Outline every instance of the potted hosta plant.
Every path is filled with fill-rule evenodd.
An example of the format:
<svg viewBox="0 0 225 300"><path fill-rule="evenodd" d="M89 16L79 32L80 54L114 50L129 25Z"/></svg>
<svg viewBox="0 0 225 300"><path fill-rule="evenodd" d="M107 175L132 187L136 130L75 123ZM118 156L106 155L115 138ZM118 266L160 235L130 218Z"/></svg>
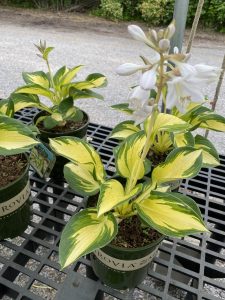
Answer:
<svg viewBox="0 0 225 300"><path fill-rule="evenodd" d="M92 89L103 87L107 85L107 81L105 76L98 73L89 74L86 79L82 81L73 81L79 71L83 67L81 65L70 68L63 66L53 74L49 61L49 53L55 48L51 47L47 47L45 42L40 42L40 45L36 46L39 51L38 56L42 58L46 63L47 67L47 73L43 71L38 71L29 73L24 71L23 78L26 84L26 85L18 88L11 94L10 99L13 100L15 106L15 110L27 107L38 107L41 111L34 117L34 123L38 128L40 132L39 137L42 142L48 143L48 138L66 135L67 136L76 136L81 138L85 138L89 120L88 114L83 111L74 105L74 101L83 98L92 98L103 99L103 96L93 91ZM52 176L61 177L62 173L62 169L65 162L62 158L58 158L53 171L52 172ZM51 103L50 107L45 104L42 99L47 98Z"/></svg>
<svg viewBox="0 0 225 300"><path fill-rule="evenodd" d="M169 55L170 39L176 29L172 22L165 30L151 31L147 35L137 26L133 25L129 26L130 33L137 39L142 41L156 52L153 62L142 56L143 65L126 64L118 68L118 74L127 75L142 70L140 84L135 87L127 104L120 104L120 109L130 112L134 122L121 123L113 132L113 137L123 137L122 141L114 151L116 171L115 177L107 178L104 167L98 154L91 145L80 139L72 137L58 137L50 140L50 147L57 153L71 161L64 168L64 176L71 187L77 192L84 196L94 196L98 199L95 207L88 207L74 215L65 226L60 240L59 251L60 263L63 268L69 265L82 256L91 253L92 266L97 276L105 283L114 288L122 289L134 287L144 279L148 266L164 236L183 237L189 234L208 231L202 219L200 211L195 202L189 197L173 191L170 186L171 182L196 176L203 165L218 165L218 157L211 144L200 138L192 135L193 129L199 126L216 130L224 130L225 119L200 106L204 99L204 95L200 91L200 86L217 79L219 71L215 68L201 65L192 66L185 63L189 56L179 53L175 50L173 54ZM155 161L155 153L164 153L162 161Z"/></svg>
<svg viewBox="0 0 225 300"><path fill-rule="evenodd" d="M35 137L35 133L28 126L23 124L19 121L11 118L9 116L5 115L6 111L0 108L0 188L0 240L7 238L12 238L22 233L28 226L30 219L30 203L29 199L30 195L30 189L28 173L29 165L29 158L26 152L39 143Z"/></svg>

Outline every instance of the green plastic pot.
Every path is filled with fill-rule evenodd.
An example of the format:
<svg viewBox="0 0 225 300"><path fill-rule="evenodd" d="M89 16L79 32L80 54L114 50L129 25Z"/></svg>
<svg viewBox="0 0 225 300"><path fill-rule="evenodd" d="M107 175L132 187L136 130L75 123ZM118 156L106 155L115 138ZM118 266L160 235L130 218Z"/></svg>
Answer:
<svg viewBox="0 0 225 300"><path fill-rule="evenodd" d="M156 254L159 245L165 236L161 236L158 240L148 245L143 247L133 248L123 248L114 246L110 244L101 249L97 250L90 255L91 259L91 262L94 272L101 281L107 285L113 288L118 289L122 289L133 288L142 282L146 277L149 265Z"/></svg>
<svg viewBox="0 0 225 300"><path fill-rule="evenodd" d="M81 127L75 130L72 130L64 132L60 132L60 133L48 131L40 129L39 128L40 133L38 136L39 140L52 151L48 146L49 142L49 138L53 138L65 136L72 136L80 138L85 138L86 134L87 134L87 130L89 123L89 117L87 113L83 111L82 111L84 116L85 124ZM52 170L50 174L50 177L57 180L61 180L64 178L63 169L65 164L69 162L69 160L61 156L57 155L56 156L56 161ZM35 116L33 120L33 124L36 124L37 119L45 114L45 113L46 112L42 111L35 115Z"/></svg>
<svg viewBox="0 0 225 300"><path fill-rule="evenodd" d="M8 238L13 238L19 235L25 231L29 223L31 214L30 207L30 190L28 173L29 165L28 161L28 157L29 156L25 155L27 162L27 166L25 170L22 175L13 182L2 188L0 188L0 240Z"/></svg>

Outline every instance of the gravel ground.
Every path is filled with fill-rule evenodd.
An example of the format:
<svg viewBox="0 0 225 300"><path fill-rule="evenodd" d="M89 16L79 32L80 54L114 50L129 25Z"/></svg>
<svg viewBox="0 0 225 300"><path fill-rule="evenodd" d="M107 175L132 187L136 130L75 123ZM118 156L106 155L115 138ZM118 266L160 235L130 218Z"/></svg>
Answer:
<svg viewBox="0 0 225 300"><path fill-rule="evenodd" d="M1 38L0 49L0 97L7 97L14 89L23 84L21 73L23 71L33 71L45 68L44 64L35 54L37 49L32 45L40 40L46 40L48 44L55 47L55 51L51 53L50 60L54 71L58 69L61 65L66 65L70 67L81 64L86 65L80 73L81 80L86 74L94 72L101 72L107 76L109 83L107 87L101 90L102 93L105 97L105 101L91 99L78 101L80 107L86 110L90 115L91 121L111 127L127 118L122 114L110 109L110 105L126 101L130 86L136 82L137 76L123 77L116 75L115 70L120 64L127 62L138 63L140 54L150 57L152 53L145 45L132 39L127 32L127 27L128 23L115 23L88 16L69 14L56 14L43 12L16 10L0 8L0 34ZM224 49L225 35L200 31L196 37L192 50L192 54L191 63L205 63L220 67L223 59ZM225 154L225 141L223 133L212 133L209 136L221 154ZM225 83L223 83L217 108L217 111L225 116L224 94L225 90ZM215 92L215 85L211 85L206 89L206 94L212 99ZM185 37L185 43L187 40L189 31L187 31Z"/></svg>
<svg viewBox="0 0 225 300"><path fill-rule="evenodd" d="M128 94L128 87L136 81L138 77L120 77L114 72L117 66L126 62L138 63L140 54L151 56L151 51L142 44L131 39L126 31L127 23L119 24L91 17L86 17L79 15L51 14L52 13L6 9L8 8L0 8L0 34L1 38L0 49L0 97L7 97L14 89L23 84L21 71L35 71L45 67L42 61L35 55L36 51L33 44L45 39L48 44L56 48L50 57L54 72L64 64L70 67L81 64L85 65L80 78L84 78L87 73L100 72L108 76L109 84L102 92L105 97L105 102L92 99L80 101L78 105L90 114L91 121L112 127L119 122L125 119L125 116L110 109L110 105L125 101ZM191 63L206 63L212 65L221 66L224 53L225 36L213 33L208 33L201 31L197 36L192 49ZM210 133L209 137L214 143L221 154L225 154L225 144L224 133ZM55 297L54 291L49 290L34 283L33 292L39 294L47 299L51 299ZM216 111L225 116L224 94L225 90L225 83L223 82ZM51 277L59 283L65 280L51 269L42 270L46 276ZM224 293L217 292L215 288L204 286L219 299L225 299ZM153 299L136 291L133 295L135 299ZM209 86L206 91L209 97L213 98L216 86ZM185 295L181 295L175 290L173 295L179 299L184 299ZM18 278L22 286L27 278ZM154 286L155 282L149 282L149 285ZM185 32L186 41L189 32ZM5 255L10 255L5 251ZM4 300L9 299L5 296ZM33 265L31 261L31 269Z"/></svg>

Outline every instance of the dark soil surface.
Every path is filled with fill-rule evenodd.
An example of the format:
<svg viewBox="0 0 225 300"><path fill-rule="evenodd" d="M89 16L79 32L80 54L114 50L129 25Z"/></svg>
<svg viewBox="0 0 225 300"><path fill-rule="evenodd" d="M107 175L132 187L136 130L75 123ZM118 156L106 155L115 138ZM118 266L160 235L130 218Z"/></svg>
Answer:
<svg viewBox="0 0 225 300"><path fill-rule="evenodd" d="M152 151L151 150L148 154L148 158L152 163L152 164L154 167L165 161L167 156L169 152L167 153L157 154Z"/></svg>
<svg viewBox="0 0 225 300"><path fill-rule="evenodd" d="M141 226L141 222L139 218L137 216L133 216L133 217L125 219L118 225L119 227L118 233L116 237L112 242L113 245L120 247L129 248L133 248L142 247L147 245L155 241L159 238L160 238L161 234L151 228L144 228Z"/></svg>
<svg viewBox="0 0 225 300"><path fill-rule="evenodd" d="M65 125L63 126L57 126L51 129L47 129L44 127L43 122L40 122L37 126L39 130L47 132L56 133L67 133L78 129L85 125L86 121L87 120L82 120L84 121L77 122L71 121L67 121Z"/></svg>
<svg viewBox="0 0 225 300"><path fill-rule="evenodd" d="M6 156L0 156L0 178L1 178L0 182L0 186L1 188L9 184L17 179L24 171L27 165L27 161L24 156L25 155L19 154L18 155Z"/></svg>

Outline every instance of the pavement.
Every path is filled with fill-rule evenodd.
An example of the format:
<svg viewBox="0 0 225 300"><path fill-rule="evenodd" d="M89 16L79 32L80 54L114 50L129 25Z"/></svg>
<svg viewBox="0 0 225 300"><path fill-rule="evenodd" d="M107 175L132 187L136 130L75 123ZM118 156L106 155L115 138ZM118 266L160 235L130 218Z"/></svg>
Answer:
<svg viewBox="0 0 225 300"><path fill-rule="evenodd" d="M15 89L23 84L21 73L27 71L47 70L44 62L36 56L37 52L33 44L37 44L41 40L46 40L49 46L54 46L55 50L50 55L50 62L54 72L63 65L70 67L81 64L85 65L78 78L82 80L87 74L96 72L106 74L109 83L106 88L99 90L105 97L105 101L90 99L77 101L77 105L89 113L91 122L98 123L106 126L113 127L118 123L126 119L125 115L111 109L111 105L126 101L130 88L137 80L137 76L121 77L116 74L115 70L121 64L127 62L139 63L141 54L148 57L152 55L151 50L141 43L132 39L127 32L127 22L121 23L108 22L94 17L78 15L68 16L64 14L43 13L39 14L31 11L7 9L0 7L0 97L6 97ZM192 55L190 62L193 64L198 63L204 63L221 67L224 54L225 35L202 31L197 34L191 51ZM221 154L225 154L225 133L210 132L209 137ZM225 88L225 82L223 82L220 93L216 111L225 117L225 106L224 102ZM213 99L215 91L215 85L209 85L205 91L209 99ZM189 31L185 33L184 48L188 37Z"/></svg>

